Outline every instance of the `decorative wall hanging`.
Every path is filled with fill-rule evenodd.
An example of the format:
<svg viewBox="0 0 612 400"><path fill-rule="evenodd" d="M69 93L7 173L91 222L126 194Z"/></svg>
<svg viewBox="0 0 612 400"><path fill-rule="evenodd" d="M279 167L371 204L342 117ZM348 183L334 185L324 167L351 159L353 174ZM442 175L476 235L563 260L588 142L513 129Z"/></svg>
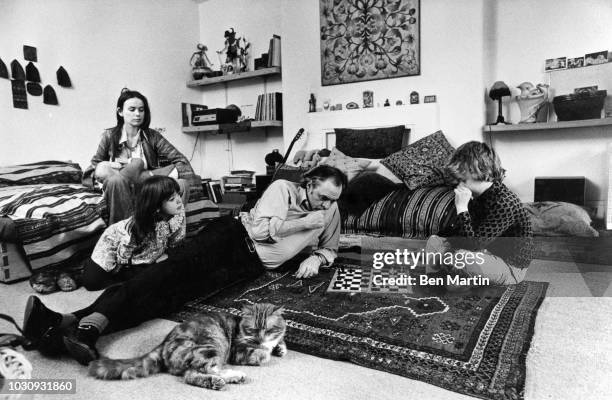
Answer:
<svg viewBox="0 0 612 400"><path fill-rule="evenodd" d="M13 60L11 63L11 75L13 79L18 80L25 80L25 73L21 65L17 60Z"/></svg>
<svg viewBox="0 0 612 400"><path fill-rule="evenodd" d="M49 85L48 85L44 87L43 96L43 102L44 104L53 105L58 105L58 100L55 92L53 88Z"/></svg>
<svg viewBox="0 0 612 400"><path fill-rule="evenodd" d="M27 61L37 62L37 48L35 47L24 45L23 47L24 59Z"/></svg>
<svg viewBox="0 0 612 400"><path fill-rule="evenodd" d="M32 62L29 62L26 66L25 73L26 71L26 80L32 82L40 83L41 81L39 72Z"/></svg>
<svg viewBox="0 0 612 400"><path fill-rule="evenodd" d="M25 80L11 80L12 87L13 103L14 108L28 109L27 97L25 84Z"/></svg>
<svg viewBox="0 0 612 400"><path fill-rule="evenodd" d="M321 46L321 80L323 86L416 75L420 75L420 0L320 0Z"/></svg>
<svg viewBox="0 0 612 400"><path fill-rule="evenodd" d="M60 86L68 88L68 87L72 87L70 78L67 72L63 67L64 66L60 66L56 73L58 83Z"/></svg>
<svg viewBox="0 0 612 400"><path fill-rule="evenodd" d="M30 95L35 96L40 96L43 92L42 88L40 84L35 82L28 82L26 85L27 91Z"/></svg>
<svg viewBox="0 0 612 400"><path fill-rule="evenodd" d="M8 70L6 64L0 58L0 78L4 78L8 79L9 77Z"/></svg>

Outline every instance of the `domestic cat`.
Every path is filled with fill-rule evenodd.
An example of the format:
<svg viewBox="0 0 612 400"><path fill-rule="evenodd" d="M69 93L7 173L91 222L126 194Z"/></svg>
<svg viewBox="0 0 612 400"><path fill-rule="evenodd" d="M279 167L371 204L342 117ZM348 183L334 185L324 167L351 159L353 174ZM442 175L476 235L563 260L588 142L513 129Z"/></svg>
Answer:
<svg viewBox="0 0 612 400"><path fill-rule="evenodd" d="M177 376L183 376L185 383L210 389L219 390L229 383L244 383L247 377L243 372L225 368L227 364L248 365L260 365L269 361L271 354L281 357L287 353L284 337L286 324L282 314L282 308L271 304L253 304L243 306L241 317L222 312L214 312L204 313L175 327L157 347L147 354L137 358L119 360L101 359L91 362L89 366L89 374L99 379L133 379L164 371Z"/></svg>

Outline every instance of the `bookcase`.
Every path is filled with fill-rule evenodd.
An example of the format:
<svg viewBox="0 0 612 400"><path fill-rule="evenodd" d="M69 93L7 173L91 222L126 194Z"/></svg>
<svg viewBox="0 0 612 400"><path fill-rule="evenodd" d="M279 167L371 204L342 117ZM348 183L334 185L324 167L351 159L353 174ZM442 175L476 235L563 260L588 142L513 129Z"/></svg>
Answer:
<svg viewBox="0 0 612 400"><path fill-rule="evenodd" d="M282 71L280 66L259 69L251 71L216 77L197 80L188 81L186 85L190 88L203 88L216 85L222 85L227 97L227 92L233 89L230 87L232 82L241 81L252 81L256 84L258 80L263 80L263 84L264 94L267 94L267 83L268 79L278 79L282 77ZM182 128L182 132L187 134L204 132L214 134L222 134L236 132L248 131L252 129L282 128L282 120L256 120L227 124L220 124L184 127Z"/></svg>

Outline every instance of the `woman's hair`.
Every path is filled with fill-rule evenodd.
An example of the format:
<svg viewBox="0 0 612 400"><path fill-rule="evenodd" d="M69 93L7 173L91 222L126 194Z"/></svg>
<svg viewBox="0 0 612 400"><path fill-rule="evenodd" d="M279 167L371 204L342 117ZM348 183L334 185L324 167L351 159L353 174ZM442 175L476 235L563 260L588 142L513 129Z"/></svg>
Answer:
<svg viewBox="0 0 612 400"><path fill-rule="evenodd" d="M148 101L144 95L139 92L124 88L121 93L117 101L117 105L115 109L117 124L113 131L113 145L116 154L120 151L119 146L119 142L122 132L122 128L124 124L124 118L119 114L118 109L123 110L124 103L128 100L134 98L140 99L143 102L145 114L140 127L144 132L148 131L151 119L151 114Z"/></svg>
<svg viewBox="0 0 612 400"><path fill-rule="evenodd" d="M146 179L143 183L136 197L133 218L133 224L131 228L132 236L136 243L140 243L147 235L155 230L155 224L164 218L160 211L163 203L171 198L175 193L179 193L180 189L178 183L173 179L166 176L155 175Z"/></svg>
<svg viewBox="0 0 612 400"><path fill-rule="evenodd" d="M347 177L342 171L337 168L331 166L325 165L320 165L308 171L304 174L303 179L300 185L301 187L306 188L307 184L310 182L316 183L330 179L333 181L336 186L342 187L342 189L346 188L348 181Z"/></svg>
<svg viewBox="0 0 612 400"><path fill-rule="evenodd" d="M450 175L457 179L464 177L470 177L475 180L484 181L502 181L505 176L505 171L501 166L500 160L496 152L485 143L475 141L471 141L462 145L455 151L446 168Z"/></svg>

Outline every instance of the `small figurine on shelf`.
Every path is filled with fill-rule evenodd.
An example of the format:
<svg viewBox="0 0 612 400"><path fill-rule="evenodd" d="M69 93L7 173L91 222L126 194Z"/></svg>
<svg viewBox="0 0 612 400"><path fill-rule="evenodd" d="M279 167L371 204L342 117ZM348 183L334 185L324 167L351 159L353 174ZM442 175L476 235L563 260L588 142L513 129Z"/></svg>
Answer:
<svg viewBox="0 0 612 400"><path fill-rule="evenodd" d="M546 122L548 114L548 84L538 84L534 87L533 83L527 82L523 82L517 87L522 91L516 98L521 114L521 118L520 123Z"/></svg>
<svg viewBox="0 0 612 400"><path fill-rule="evenodd" d="M247 41L246 38L242 37L242 46L238 45L239 55L239 60L240 64L239 68L240 72L243 72L248 71L248 62L247 58L249 53L248 52L248 51L250 47L250 42Z"/></svg>
<svg viewBox="0 0 612 400"><path fill-rule="evenodd" d="M316 99L314 93L312 93L310 94L309 103L309 112L316 112Z"/></svg>
<svg viewBox="0 0 612 400"><path fill-rule="evenodd" d="M236 33L233 27L231 30L226 30L224 34L225 41L223 49L217 51L221 65L221 69L225 75L227 74L243 72L247 70L247 60L248 50L251 44L243 38L236 38ZM225 53L225 60L221 57ZM240 43L242 39L242 47Z"/></svg>
<svg viewBox="0 0 612 400"><path fill-rule="evenodd" d="M208 47L200 43L197 46L198 51L194 52L190 60L190 64L192 67L192 74L194 79L197 80L201 79L208 74L210 74L213 72L212 67L213 65L210 61L206 53Z"/></svg>

